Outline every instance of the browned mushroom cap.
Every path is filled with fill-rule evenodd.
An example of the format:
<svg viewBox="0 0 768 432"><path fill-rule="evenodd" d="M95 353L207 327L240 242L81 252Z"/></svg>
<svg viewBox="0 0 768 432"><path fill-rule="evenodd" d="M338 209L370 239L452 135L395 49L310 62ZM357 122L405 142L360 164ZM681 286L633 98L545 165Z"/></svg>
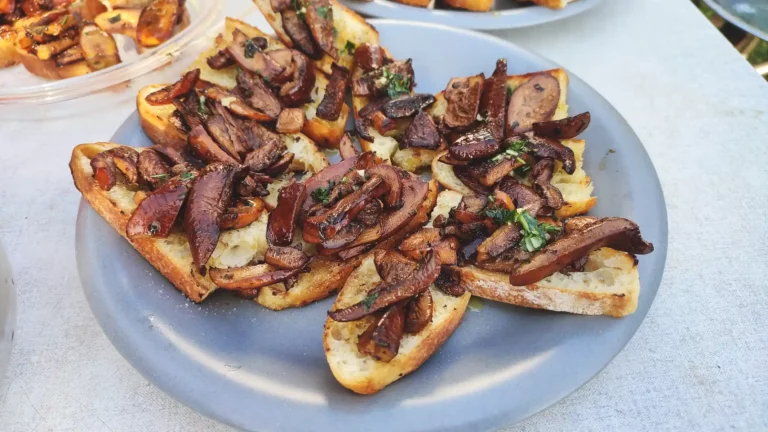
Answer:
<svg viewBox="0 0 768 432"><path fill-rule="evenodd" d="M457 210L463 210L474 213L479 213L483 211L488 204L488 198L484 195L464 195L457 206Z"/></svg>
<svg viewBox="0 0 768 432"><path fill-rule="evenodd" d="M324 255L333 255L327 252L329 251L345 247L352 243L360 234L363 231L364 227L361 223L355 221L351 222L340 230L332 237L323 241L320 245L323 247L318 251Z"/></svg>
<svg viewBox="0 0 768 432"><path fill-rule="evenodd" d="M387 191L388 187L381 176L372 176L360 189L344 197L330 209L328 211L306 218L303 225L303 237L305 242L317 244L331 238L344 227L349 224L364 207L368 200L380 197Z"/></svg>
<svg viewBox="0 0 768 432"><path fill-rule="evenodd" d="M517 245L521 236L519 227L513 224L508 224L502 226L494 232L477 247L477 262L487 261L500 255L507 250Z"/></svg>
<svg viewBox="0 0 768 432"><path fill-rule="evenodd" d="M207 63L210 68L216 70L220 70L226 68L235 64L234 60L227 50L224 49L219 51L215 54L207 59Z"/></svg>
<svg viewBox="0 0 768 432"><path fill-rule="evenodd" d="M388 283L395 283L405 279L417 268L417 263L408 259L396 251L388 250L377 250L374 254L374 263L378 273L382 280Z"/></svg>
<svg viewBox="0 0 768 432"><path fill-rule="evenodd" d="M402 180L404 173L399 169L391 165L385 164L373 165L365 173L370 176L378 176L382 178L388 189L383 201L387 207L394 208L398 207L403 204L401 203L402 187Z"/></svg>
<svg viewBox="0 0 768 432"><path fill-rule="evenodd" d="M485 187L491 187L510 173L516 168L524 164L515 159L503 158L498 160L494 160L490 159L469 165L468 170L469 174L476 180Z"/></svg>
<svg viewBox="0 0 768 432"><path fill-rule="evenodd" d="M196 110L201 114L206 114L208 105L206 102L207 99L214 100L227 107L227 109L237 116L262 122L274 120L274 117L252 107L237 94L216 86L208 86L201 90L203 97L200 98L199 105Z"/></svg>
<svg viewBox="0 0 768 432"><path fill-rule="evenodd" d="M177 150L174 148L156 145L149 148L156 152L157 152L164 157L167 162L172 166L181 164L185 164L188 162L184 156Z"/></svg>
<svg viewBox="0 0 768 432"><path fill-rule="evenodd" d="M318 106L316 111L319 118L331 121L335 121L339 118L344 102L345 93L349 77L349 71L345 68L332 63L332 72L325 90L325 93L321 102Z"/></svg>
<svg viewBox="0 0 768 432"><path fill-rule="evenodd" d="M411 334L415 334L420 332L431 322L433 314L433 301L431 292L428 290L410 299L406 305L405 316L405 332Z"/></svg>
<svg viewBox="0 0 768 432"><path fill-rule="evenodd" d="M378 224L364 230L357 239L346 248L338 251L326 251L326 253L339 253L339 257L343 258L342 253L348 258L367 250L361 246L371 245L380 240L386 239L395 233L408 223L418 212L419 207L421 206L428 192L428 184L413 176L403 180L402 205L399 209L384 215L380 220Z"/></svg>
<svg viewBox="0 0 768 432"><path fill-rule="evenodd" d="M153 149L147 149L138 154L137 167L141 183L145 184L152 190L157 188L170 178L170 168L161 155Z"/></svg>
<svg viewBox="0 0 768 432"><path fill-rule="evenodd" d="M378 361L389 362L398 354L401 339L403 335L405 318L405 304L396 304L391 307L378 319L371 323L369 327L359 337L357 345L358 350L361 354L368 355Z"/></svg>
<svg viewBox="0 0 768 432"><path fill-rule="evenodd" d="M266 239L269 245L283 246L287 246L292 243L301 208L301 204L304 202L307 191L305 184L293 181L280 190L276 208L269 214Z"/></svg>
<svg viewBox="0 0 768 432"><path fill-rule="evenodd" d="M278 160L268 167L266 168L265 173L270 175L274 175L281 174L288 170L295 157L295 154L291 152L285 152Z"/></svg>
<svg viewBox="0 0 768 432"><path fill-rule="evenodd" d="M280 160L286 149L285 143L279 138L274 140L273 140L249 153L245 159L244 164L248 166L253 172L262 172Z"/></svg>
<svg viewBox="0 0 768 432"><path fill-rule="evenodd" d="M488 127L480 127L472 131L465 133L455 140L449 148L449 153L454 159L463 160L476 160L485 159L495 155L499 149L499 142L496 140Z"/></svg>
<svg viewBox="0 0 768 432"><path fill-rule="evenodd" d="M362 301L349 307L339 310L328 312L332 320L343 322L354 321L401 301L426 291L439 275L441 266L436 254L429 252L423 260L419 262L419 267L406 279L393 283L384 282Z"/></svg>
<svg viewBox="0 0 768 432"><path fill-rule="evenodd" d="M381 68L384 64L386 56L380 45L364 43L357 47L354 54L355 65L366 72Z"/></svg>
<svg viewBox="0 0 768 432"><path fill-rule="evenodd" d="M469 165L470 161L466 161L458 160L454 158L448 153L446 152L440 156L438 160L443 163L454 166L464 166Z"/></svg>
<svg viewBox="0 0 768 432"><path fill-rule="evenodd" d="M369 116L367 120L376 130L379 134L387 136L396 131L398 124L394 120L387 118L381 111L376 111Z"/></svg>
<svg viewBox="0 0 768 432"><path fill-rule="evenodd" d="M323 52L314 40L308 26L298 15L295 10L289 9L282 12L282 22L283 28L294 43L294 47L316 61L323 56Z"/></svg>
<svg viewBox="0 0 768 432"><path fill-rule="evenodd" d="M293 50L288 48L283 48L279 49L274 49L264 52L268 56L284 69L280 75L272 79L269 83L273 85L281 85L290 79L293 74Z"/></svg>
<svg viewBox="0 0 768 432"><path fill-rule="evenodd" d="M495 139L499 142L503 141L506 122L507 81L507 63L505 59L497 60L495 69L491 77L486 80L480 101L479 110L481 116L485 118L488 126Z"/></svg>
<svg viewBox="0 0 768 432"><path fill-rule="evenodd" d="M244 228L257 220L265 210L265 205L264 201L258 198L254 198L247 200L242 200L233 207L228 208L222 216L219 225L222 230Z"/></svg>
<svg viewBox="0 0 768 432"><path fill-rule="evenodd" d="M254 41L239 29L234 29L232 42L227 48L228 52L241 68L254 72L266 79L271 80L281 74L283 68L261 50Z"/></svg>
<svg viewBox="0 0 768 432"><path fill-rule="evenodd" d="M561 161L563 164L563 170L568 174L573 174L576 168L575 157L573 151L558 141L553 139L540 137L531 134L527 134L528 142L527 146L536 157L543 158L549 158Z"/></svg>
<svg viewBox="0 0 768 432"><path fill-rule="evenodd" d="M503 273L510 273L523 262L529 260L532 254L520 248L516 248L506 251L496 258L485 261L478 261L473 264L480 268L491 271Z"/></svg>
<svg viewBox="0 0 768 432"><path fill-rule="evenodd" d="M281 111L278 117L276 127L276 131L280 133L287 134L298 133L303 129L306 118L304 110L300 108L286 108Z"/></svg>
<svg viewBox="0 0 768 432"><path fill-rule="evenodd" d="M363 227L370 227L376 224L379 220L382 215L384 210L384 206L380 200L376 199L377 200L370 200L358 214L355 219L361 223Z"/></svg>
<svg viewBox="0 0 768 432"><path fill-rule="evenodd" d="M474 192L478 194L486 195L491 191L486 187L481 183L474 178L471 174L468 166L454 165L454 173L459 180L466 186Z"/></svg>
<svg viewBox="0 0 768 432"><path fill-rule="evenodd" d="M485 79L484 74L480 74L472 77L454 78L450 80L445 90L445 99L447 103L446 111L443 117L443 124L447 127L453 129L463 129L472 125L477 119L479 105Z"/></svg>
<svg viewBox="0 0 768 432"><path fill-rule="evenodd" d="M307 57L303 54L297 51L293 51L293 61L292 66L293 74L293 78L282 86L279 93L284 104L289 107L298 107L308 102L311 98L311 92L315 86L316 77L314 68Z"/></svg>
<svg viewBox="0 0 768 432"><path fill-rule="evenodd" d="M335 44L335 35L334 28L333 9L330 0L306 0L306 22L311 32L314 39L323 51L335 60L339 60L339 54Z"/></svg>
<svg viewBox="0 0 768 432"><path fill-rule="evenodd" d="M575 216L565 220L563 225L565 234L572 233L577 231L581 231L589 225L600 220L596 217L592 216Z"/></svg>
<svg viewBox="0 0 768 432"><path fill-rule="evenodd" d="M532 127L534 134L545 137L560 140L574 138L583 132L590 125L591 117L589 112L585 112L578 115L559 120L555 120L533 123Z"/></svg>
<svg viewBox="0 0 768 432"><path fill-rule="evenodd" d="M233 157L219 147L218 145L208 133L203 124L200 117L200 111L204 111L208 109L204 99L199 99L195 93L189 93L184 99L174 99L173 104L181 114L185 121L190 127L190 131L188 137L188 143L193 153L203 161L207 163L220 162L236 164L238 163Z"/></svg>
<svg viewBox="0 0 768 432"><path fill-rule="evenodd" d="M229 128L226 120L223 116L215 115L207 115L203 117L203 125L208 133L219 146L223 150L238 163L242 161L233 141L230 136ZM209 112L223 111L223 106L217 107L220 103L216 101L206 101L205 104Z"/></svg>
<svg viewBox="0 0 768 432"><path fill-rule="evenodd" d="M180 80L173 84L165 87L148 95L145 99L150 105L162 105L171 104L174 99L187 93L194 89L200 77L200 69L196 68L185 73Z"/></svg>
<svg viewBox="0 0 768 432"><path fill-rule="evenodd" d="M357 156L360 152L355 146L349 134L345 134L342 138L340 142L339 148L339 152L342 159L348 159Z"/></svg>
<svg viewBox="0 0 768 432"><path fill-rule="evenodd" d="M545 72L534 76L514 90L511 97L507 113L506 124L508 136L517 135L531 130L533 123L550 120L556 111L560 96L560 88L558 80Z"/></svg>
<svg viewBox="0 0 768 432"><path fill-rule="evenodd" d="M510 283L519 286L535 283L555 273L599 248L608 247L633 254L647 254L653 251L653 245L643 240L641 236L639 227L632 221L622 218L603 218L580 231L573 232L547 245L533 256L530 260L519 265L510 275Z"/></svg>
<svg viewBox="0 0 768 432"><path fill-rule="evenodd" d="M431 149L437 149L441 143L441 137L437 128L431 116L424 111L420 111L416 115L411 123L406 129L400 144L402 148L409 147Z"/></svg>
<svg viewBox="0 0 768 432"><path fill-rule="evenodd" d="M142 47L154 47L159 45L170 39L177 24L179 16L183 13L182 3L177 0L154 0L146 7L142 9L136 28L136 40Z"/></svg>
<svg viewBox="0 0 768 432"><path fill-rule="evenodd" d="M438 277L435 282L435 285L442 291L449 295L456 297L462 296L466 290L461 281L461 272L458 267L450 266L443 266Z"/></svg>
<svg viewBox="0 0 768 432"><path fill-rule="evenodd" d="M381 97L388 96L391 82L396 79L398 86L398 93L409 93L414 84L414 75L411 58L403 61L394 61L379 69L367 73L352 82L352 92L354 96L377 97Z"/></svg>
<svg viewBox="0 0 768 432"><path fill-rule="evenodd" d="M545 206L545 202L543 198L538 195L531 187L521 184L513 178L508 176L503 179L499 185L499 189L508 195L514 202L516 208L525 210L533 216L537 216Z"/></svg>
<svg viewBox="0 0 768 432"><path fill-rule="evenodd" d="M559 189L554 186L550 183L554 170L554 160L547 158L540 160L533 168L531 172L531 176L535 189L540 196L544 198L548 207L555 210L561 208L565 202Z"/></svg>
<svg viewBox="0 0 768 432"><path fill-rule="evenodd" d="M430 94L415 94L413 95L403 95L389 101L382 106L382 111L386 117L394 119L412 116L418 112L431 105L435 102L435 97Z"/></svg>
<svg viewBox="0 0 768 432"><path fill-rule="evenodd" d="M120 170L130 184L135 184L138 179L137 163L138 159L138 152L131 148L124 146L120 146L100 153L90 160L90 164L94 172L94 177L101 188L108 191L116 184L117 178L117 170Z"/></svg>
<svg viewBox="0 0 768 432"><path fill-rule="evenodd" d="M288 279L298 275L305 269L301 267L296 269L284 270L277 269L269 264L259 264L229 269L210 268L210 277L216 286L224 289L237 291L256 290Z"/></svg>
<svg viewBox="0 0 768 432"><path fill-rule="evenodd" d="M307 191L306 196L302 204L302 213L306 213L315 203L311 193L320 188L328 188L331 183L335 184L339 183L346 174L352 170L356 169L357 163L360 157L356 156L351 158L345 159L335 164L330 165L317 173L311 177L305 182Z"/></svg>
<svg viewBox="0 0 768 432"><path fill-rule="evenodd" d="M205 274L206 264L216 247L220 233L219 221L225 210L229 207L232 195L234 180L239 168L233 164L214 163L205 167L200 173L190 189L183 220L183 227L189 240L195 267L201 274Z"/></svg>
<svg viewBox="0 0 768 432"><path fill-rule="evenodd" d="M194 173L187 176L178 176L171 179L141 201L129 219L126 228L126 233L129 238L150 237L166 238L170 233L186 199L189 189L189 184L194 177Z"/></svg>
<svg viewBox="0 0 768 432"><path fill-rule="evenodd" d="M267 115L273 120L277 118L281 111L282 107L278 99L259 77L252 73L245 70L241 69L236 78L238 91L245 97L249 105Z"/></svg>
<svg viewBox="0 0 768 432"><path fill-rule="evenodd" d="M291 0L270 0L270 5L274 13L281 13L285 11L291 7Z"/></svg>
<svg viewBox="0 0 768 432"><path fill-rule="evenodd" d="M296 269L304 267L309 263L309 257L302 251L293 247L269 246L265 254L265 262L275 267L282 269Z"/></svg>
<svg viewBox="0 0 768 432"><path fill-rule="evenodd" d="M233 151L233 155L236 155L235 159L242 159L252 149L252 144L246 133L246 121L238 118L234 117L229 109L225 108L223 104L215 100L212 106L214 116L218 117L223 124L232 147L227 151ZM225 148L226 146L221 146Z"/></svg>
<svg viewBox="0 0 768 432"><path fill-rule="evenodd" d="M459 247L458 239L451 236L444 238L439 228L424 228L408 237L400 244L399 249L404 256L416 260L422 259L431 249L438 256L438 260L443 264L454 265L457 261L457 250Z"/></svg>

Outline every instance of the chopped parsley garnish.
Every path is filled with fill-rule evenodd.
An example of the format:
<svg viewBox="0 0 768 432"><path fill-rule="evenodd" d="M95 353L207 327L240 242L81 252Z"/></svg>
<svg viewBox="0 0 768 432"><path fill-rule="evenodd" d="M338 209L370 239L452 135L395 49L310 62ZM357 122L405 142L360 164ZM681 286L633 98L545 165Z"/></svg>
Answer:
<svg viewBox="0 0 768 432"><path fill-rule="evenodd" d="M150 177L164 180L166 180L170 177L169 176L168 174L156 174L158 175L153 175Z"/></svg>
<svg viewBox="0 0 768 432"><path fill-rule="evenodd" d="M187 181L194 179L196 176L196 174L192 172L183 172L180 176L182 180Z"/></svg>
<svg viewBox="0 0 768 432"><path fill-rule="evenodd" d="M206 105L206 97L201 95L198 100L198 113L202 115L207 115L210 113Z"/></svg>
<svg viewBox="0 0 768 432"><path fill-rule="evenodd" d="M370 310L371 307L375 300L379 297L379 293L378 292L374 292L374 293L367 295L361 302L366 311Z"/></svg>
<svg viewBox="0 0 768 432"><path fill-rule="evenodd" d="M485 215L490 218L494 220L498 225L503 225L510 224L514 221L515 217L515 212L508 210L504 208L486 208L485 211ZM496 197L489 197L489 198L494 198L494 202Z"/></svg>
<svg viewBox="0 0 768 432"><path fill-rule="evenodd" d="M253 58L255 55L259 50L255 43L254 43L252 39L248 39L245 43L244 56L247 58Z"/></svg>
<svg viewBox="0 0 768 432"><path fill-rule="evenodd" d="M513 92L511 86L507 86L507 92L506 90L507 98L510 98Z"/></svg>
<svg viewBox="0 0 768 432"><path fill-rule="evenodd" d="M293 8L296 12L298 18L303 20L305 16L306 10L304 3L303 3L299 0L292 0L291 3Z"/></svg>
<svg viewBox="0 0 768 432"><path fill-rule="evenodd" d="M527 142L523 140L514 140L516 141L507 142L507 149L502 153L494 157L492 161L497 161L501 160L505 158L517 158L519 162L524 163L526 162L518 156L523 153L528 152Z"/></svg>
<svg viewBox="0 0 768 432"><path fill-rule="evenodd" d="M514 221L522 227L522 231L523 236L519 243L521 248L528 252L534 252L542 248L550 238L549 233L557 233L561 229L548 223L540 223L524 209L517 209L515 212Z"/></svg>
<svg viewBox="0 0 768 432"><path fill-rule="evenodd" d="M331 181L327 187L321 187L314 190L311 194L312 197L315 201L320 202L324 205L328 203L330 199L330 195L332 190L335 185L335 181Z"/></svg>
<svg viewBox="0 0 768 432"><path fill-rule="evenodd" d="M321 18L326 19L328 18L331 11L330 7L326 6L321 6L316 9L317 13Z"/></svg>
<svg viewBox="0 0 768 432"><path fill-rule="evenodd" d="M393 73L384 67L383 72L383 78L388 81L387 91L389 98L395 98L402 94L408 94L410 91L410 78L397 73Z"/></svg>
<svg viewBox="0 0 768 432"><path fill-rule="evenodd" d="M120 13L109 18L108 19L109 22L113 24L114 24L121 21L122 18Z"/></svg>
<svg viewBox="0 0 768 432"><path fill-rule="evenodd" d="M356 49L356 45L352 42L348 40L347 40L345 45L339 52L340 55L354 55L355 49Z"/></svg>
<svg viewBox="0 0 768 432"><path fill-rule="evenodd" d="M67 23L69 19L69 15L67 15L63 17L60 23L61 27L66 26ZM120 15L117 15L119 22L119 19ZM111 20L112 18L109 19L111 23Z"/></svg>
<svg viewBox="0 0 768 432"><path fill-rule="evenodd" d="M336 27L334 25L333 30L333 32L334 38L338 37L338 31Z"/></svg>

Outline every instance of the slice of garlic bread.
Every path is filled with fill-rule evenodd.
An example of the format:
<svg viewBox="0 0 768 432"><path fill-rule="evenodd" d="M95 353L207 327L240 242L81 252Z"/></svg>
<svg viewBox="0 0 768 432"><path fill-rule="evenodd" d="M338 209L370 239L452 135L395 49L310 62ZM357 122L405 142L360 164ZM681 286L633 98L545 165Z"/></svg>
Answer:
<svg viewBox="0 0 768 432"><path fill-rule="evenodd" d="M360 353L357 346L358 338L372 322L374 318L370 317L351 322L339 322L327 319L324 328L323 343L327 361L334 376L344 387L361 394L372 394L417 369L446 341L460 323L470 298L469 292L457 298L446 294L432 285L430 289L434 304L432 321L417 334L406 334L402 337L398 354L389 362L378 361L369 356ZM368 255L350 276L339 294L332 309L338 309L349 306L362 300L373 287L381 280L375 266L373 257Z"/></svg>
<svg viewBox="0 0 768 432"><path fill-rule="evenodd" d="M379 35L375 28L362 17L336 0L330 0L333 16L333 25L335 37L335 46L338 51L338 59L335 63L352 71L354 59L354 48L365 43L378 44ZM294 43L283 28L282 15L273 11L270 0L252 0L274 30L279 39L287 46L293 47ZM315 65L327 74L331 74L331 66L334 62L332 57L326 54L321 59L314 61Z"/></svg>
<svg viewBox="0 0 768 432"><path fill-rule="evenodd" d="M461 283L464 288L476 296L519 306L589 315L607 315L620 318L636 311L640 289L639 276L636 261L630 254L610 248L603 248L592 252L588 257L584 270L580 272L556 273L536 283L526 286L514 286L509 283L509 275L478 268L474 266L460 267ZM433 217L439 214L446 214L461 201L462 195L454 191L444 191L439 194Z"/></svg>
<svg viewBox="0 0 768 432"><path fill-rule="evenodd" d="M201 79L226 88L236 87L237 66L230 66L220 70L215 70L209 67L207 60L230 44L235 29L239 29L249 37L264 37L268 42L267 51L285 48L284 44L275 38L244 22L228 17L225 21L225 31L216 37L212 46L197 57L197 58L186 70L201 69ZM328 82L327 75L317 72L315 86L312 92L312 101L302 106L306 119L301 132L311 138L316 144L326 147L337 147L344 133L347 120L349 116L349 107L344 103L339 116L334 122L319 118L316 114L317 107L322 102ZM148 86L140 90L136 100L142 126L149 137L157 144L182 148L186 140L186 135L167 121L174 109L172 105L152 106L145 101L147 95L166 86L166 84Z"/></svg>

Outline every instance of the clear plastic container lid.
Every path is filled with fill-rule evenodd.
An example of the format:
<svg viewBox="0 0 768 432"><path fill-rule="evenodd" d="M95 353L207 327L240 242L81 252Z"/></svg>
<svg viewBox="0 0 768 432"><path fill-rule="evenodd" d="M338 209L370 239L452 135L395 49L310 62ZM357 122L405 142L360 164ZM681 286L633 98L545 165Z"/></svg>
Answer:
<svg viewBox="0 0 768 432"><path fill-rule="evenodd" d="M21 64L0 70L0 105L35 105L60 102L78 98L133 79L152 71L176 59L196 41L205 35L219 21L222 4L222 0L186 0L185 5L190 18L189 26L158 47L138 55L135 48L128 49L124 48L133 42L121 35L114 35L121 52L122 63L112 67L77 77L55 81L47 80L31 74Z"/></svg>

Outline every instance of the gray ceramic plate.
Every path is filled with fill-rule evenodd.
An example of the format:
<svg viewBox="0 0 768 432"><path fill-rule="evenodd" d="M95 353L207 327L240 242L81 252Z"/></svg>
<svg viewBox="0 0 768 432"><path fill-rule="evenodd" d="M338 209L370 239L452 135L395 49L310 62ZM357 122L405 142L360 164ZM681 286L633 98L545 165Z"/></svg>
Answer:
<svg viewBox="0 0 768 432"><path fill-rule="evenodd" d="M599 200L593 214L629 217L641 225L644 236L656 245L655 253L639 258L642 290L638 312L624 319L579 316L538 311L487 302L481 310L468 313L451 339L420 370L370 397L356 396L336 383L327 366L321 342L323 319L332 302L331 298L301 309L273 312L219 291L202 305L191 304L125 242L83 201L77 221L77 255L80 274L90 306L111 341L128 361L159 388L203 414L244 429L264 431L445 431L488 430L515 422L560 400L597 374L630 340L651 306L662 276L667 247L667 221L664 199L654 168L637 136L611 105L581 80L572 75L568 100L573 113L590 110L594 119L584 138L588 141L586 167L596 185ZM556 67L551 62L498 39L473 32L432 25L374 20L383 42L397 58L412 57L420 92L436 93L453 77L492 71L496 58L507 57L513 74ZM115 134L112 141L135 146L150 145L134 113Z"/></svg>
<svg viewBox="0 0 768 432"><path fill-rule="evenodd" d="M574 1L561 10L552 10L544 7L527 4L521 4L515 0L496 0L491 12L474 12L456 9L430 9L406 5L390 0L375 0L369 1L345 0L344 4L362 14L375 17L441 24L461 28L485 30L519 28L537 25L562 19L575 15L592 8L598 4L601 0L578 0Z"/></svg>
<svg viewBox="0 0 768 432"><path fill-rule="evenodd" d="M705 3L723 17L732 23L740 27L747 32L752 34L764 40L768 40L768 3L764 0L705 0Z"/></svg>

